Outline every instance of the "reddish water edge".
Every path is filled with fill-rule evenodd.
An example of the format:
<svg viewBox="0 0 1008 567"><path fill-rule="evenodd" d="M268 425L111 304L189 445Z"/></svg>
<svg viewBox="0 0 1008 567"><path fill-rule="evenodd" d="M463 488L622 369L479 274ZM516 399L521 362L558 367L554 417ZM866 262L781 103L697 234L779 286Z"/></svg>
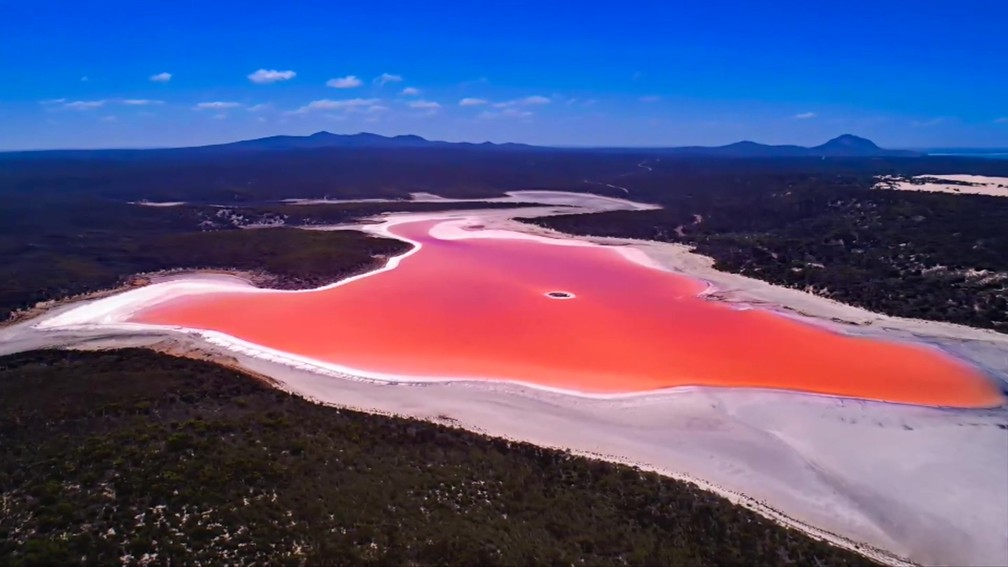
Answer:
<svg viewBox="0 0 1008 567"><path fill-rule="evenodd" d="M220 293L174 299L136 314L135 321L219 331L259 345L364 371L411 376L506 379L590 393L627 393L690 385L773 388L924 405L969 407L993 406L1003 402L1000 393L978 370L930 348L843 336L765 311L738 309L696 297L705 284L631 262L614 249L596 247L560 246L535 241L492 238L440 240L428 235L437 220L395 225L393 233L422 243L422 248L393 269L322 291L303 293ZM575 297L560 299L546 296L550 291L566 291Z"/></svg>

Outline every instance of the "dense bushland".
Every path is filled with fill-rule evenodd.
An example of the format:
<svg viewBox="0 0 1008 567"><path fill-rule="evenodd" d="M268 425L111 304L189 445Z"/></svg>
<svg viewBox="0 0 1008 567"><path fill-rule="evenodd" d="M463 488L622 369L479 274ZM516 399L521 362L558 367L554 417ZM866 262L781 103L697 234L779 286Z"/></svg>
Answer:
<svg viewBox="0 0 1008 567"><path fill-rule="evenodd" d="M249 376L218 366L139 350L101 352L35 351L0 359L0 565L107 564L156 558L158 564L486 564L795 565L866 565L869 561L785 528L692 485L629 468L423 422L364 414L316 405L274 389Z"/></svg>

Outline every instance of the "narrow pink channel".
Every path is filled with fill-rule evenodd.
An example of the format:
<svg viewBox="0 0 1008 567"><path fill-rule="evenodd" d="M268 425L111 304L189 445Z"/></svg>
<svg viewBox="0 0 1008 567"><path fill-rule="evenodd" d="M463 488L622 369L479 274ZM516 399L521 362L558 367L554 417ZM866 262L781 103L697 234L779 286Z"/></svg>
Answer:
<svg viewBox="0 0 1008 567"><path fill-rule="evenodd" d="M701 282L636 264L612 248L551 245L540 241L491 238L439 240L428 233L440 220L395 225L393 233L422 243L422 248L393 269L326 290L306 293L218 293L174 299L137 313L133 321L219 331L254 344L363 371L393 375L508 380L589 393L632 393L681 386L719 386L781 389L932 406L981 407L1001 405L1002 395L979 371L933 349L843 336L765 311L736 309L697 297L706 287ZM572 299L553 299L545 295L552 290L573 293Z"/></svg>

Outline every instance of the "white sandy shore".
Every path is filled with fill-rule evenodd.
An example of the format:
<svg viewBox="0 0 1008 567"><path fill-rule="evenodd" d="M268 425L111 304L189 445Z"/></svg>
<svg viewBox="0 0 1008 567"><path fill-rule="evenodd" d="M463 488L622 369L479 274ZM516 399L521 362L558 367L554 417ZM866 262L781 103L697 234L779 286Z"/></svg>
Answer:
<svg viewBox="0 0 1008 567"><path fill-rule="evenodd" d="M176 279L107 298L55 310L41 319L0 330L0 354L50 345L93 348L169 342L174 350L201 349L234 358L240 366L270 376L286 389L327 404L435 420L448 415L456 426L628 463L675 476L687 477L788 524L897 565L899 557L926 564L1008 565L1008 413L1005 409L964 411L926 408L789 393L731 389L693 388L626 397L586 396L497 382L436 382L437 376L412 387L390 376L365 376L358 371L294 357L215 333L125 323L134 310L178 295L223 290L247 293L264 292L247 284L217 277ZM707 280L717 299L775 309L843 332L930 344L979 365L999 380L1008 377L1008 336L960 326L887 317L792 290L713 270L710 260L675 245L612 239L585 239L620 246L623 253L634 260ZM564 213L572 206L588 210L637 207L615 199L548 192L549 207L448 213L389 215L382 224L363 225L362 229L385 235L393 224L425 218L452 218L435 229L436 238L504 237L541 239L561 245L592 245L586 241L556 240L563 235L512 221L512 217ZM524 192L514 192L515 201L529 202L532 198ZM472 223L487 229L473 233L462 229ZM402 255L382 269L395 269Z"/></svg>
<svg viewBox="0 0 1008 567"><path fill-rule="evenodd" d="M328 204L363 203L379 203L402 202L407 202L402 200L378 198L364 199L337 199L315 198L293 198L289 199L284 199L279 202L289 205L305 205Z"/></svg>
<svg viewBox="0 0 1008 567"><path fill-rule="evenodd" d="M172 207L181 206L187 203L179 201L164 202L142 201L137 201L135 202L129 202L129 204L151 207Z"/></svg>
<svg viewBox="0 0 1008 567"><path fill-rule="evenodd" d="M355 203L400 203L411 202L434 203L533 203L543 205L590 207L595 211L614 210L644 210L658 208L656 205L597 195L541 190L506 191L504 197L470 199L448 198L425 192L411 192L409 200L377 199L285 199L283 203L297 205Z"/></svg>
<svg viewBox="0 0 1008 567"><path fill-rule="evenodd" d="M412 245L411 249L403 254L390 258L386 265L374 271L347 278L319 288L294 290L274 290L259 288L237 278L217 275L175 278L121 293L98 301L93 301L43 319L36 324L39 329L114 327L124 331L152 328L149 324L130 323L129 319L140 310L167 301L187 296L221 292L257 294L276 293L303 294L334 288L396 268L402 260L421 251L422 243L392 233L391 228L400 224L432 219L445 219L444 213L423 213L419 214L389 216L383 223L361 226L364 231L378 235L402 240ZM467 215L442 221L431 230L431 236L444 240L478 239L485 238L530 240L558 246L601 247L598 243L568 238L555 238L515 231L495 230L470 231L465 228L483 221L478 215ZM265 352L269 350L272 360L286 356L299 362L310 362L343 374L349 374L385 381L439 381L438 377L405 377L362 371L315 361L307 361L286 353L244 343L241 348L257 348ZM661 268L641 251L626 246L617 249L626 259L654 268ZM227 341L242 342L231 337L190 329L176 328L189 332L203 332L211 341L224 346Z"/></svg>
<svg viewBox="0 0 1008 567"><path fill-rule="evenodd" d="M904 178L889 176L881 176L875 189L933 192L956 194L969 194L1008 197L1008 178L965 174L952 174L948 175L924 175L914 176L913 179L919 181L913 182ZM955 183L945 183L941 181L949 181Z"/></svg>

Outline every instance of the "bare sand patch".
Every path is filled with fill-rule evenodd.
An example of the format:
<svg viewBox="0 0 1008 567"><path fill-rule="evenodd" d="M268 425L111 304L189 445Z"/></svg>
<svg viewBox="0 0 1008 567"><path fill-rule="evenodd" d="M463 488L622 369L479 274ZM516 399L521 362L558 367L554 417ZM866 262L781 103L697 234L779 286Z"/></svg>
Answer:
<svg viewBox="0 0 1008 567"><path fill-rule="evenodd" d="M1008 177L998 177L962 174L951 174L947 175L921 175L908 178L889 176L880 176L874 189L912 191L935 192L954 194L966 194L1008 197Z"/></svg>
<svg viewBox="0 0 1008 567"><path fill-rule="evenodd" d="M188 203L180 201L170 201L160 202L141 200L142 201L129 202L129 204L150 207L175 207L185 205Z"/></svg>

